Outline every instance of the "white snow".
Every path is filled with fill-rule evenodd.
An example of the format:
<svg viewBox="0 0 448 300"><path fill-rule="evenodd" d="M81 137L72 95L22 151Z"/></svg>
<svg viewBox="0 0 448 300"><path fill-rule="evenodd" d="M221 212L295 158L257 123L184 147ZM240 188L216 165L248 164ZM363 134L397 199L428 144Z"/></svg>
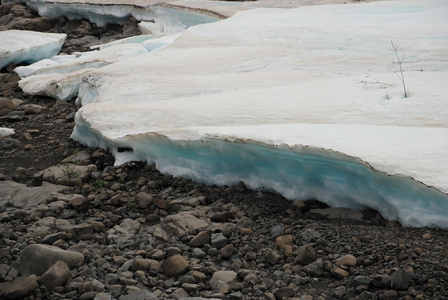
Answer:
<svg viewBox="0 0 448 300"><path fill-rule="evenodd" d="M137 43L111 45L99 51L86 52L79 56L71 56L61 59L62 55L55 58L55 60L46 60L24 67L19 67L14 70L22 77L28 76L19 81L19 85L25 93L36 95L43 95L53 97L60 100L67 100L77 95L82 77L95 68L100 68L118 61L148 52L143 46Z"/></svg>
<svg viewBox="0 0 448 300"><path fill-rule="evenodd" d="M116 156L116 164L135 159L155 163L160 171L177 176L185 176L207 184L231 185L243 180L250 188L274 190L290 199L317 199L333 206L377 209L386 219L395 219L407 226L436 226L448 229L448 64L448 2L441 0L404 0L312 6L288 9L260 8L237 13L228 19L214 23L192 26L178 36L169 36L162 40L149 39L139 45L151 51L151 44L163 45L156 50L86 72L82 78L77 103L84 105L77 113L73 138L90 146L109 147ZM399 46L398 55L404 54L404 76L411 97L404 98L402 85L396 73L400 69L390 41ZM222 11L236 4L217 1ZM110 7L109 16L119 16L118 7ZM81 8L72 4L67 11L71 14ZM199 6L201 1L175 1ZM118 147L129 148L133 151L117 152ZM172 6L157 6L171 12ZM248 5L263 5L264 1L257 1ZM160 35L159 26L151 26ZM63 79L56 85L65 86Z"/></svg>
<svg viewBox="0 0 448 300"><path fill-rule="evenodd" d="M15 134L15 133L14 129L2 127L0 127L0 138L6 137L11 135Z"/></svg>
<svg viewBox="0 0 448 300"><path fill-rule="evenodd" d="M20 62L30 63L54 56L59 52L65 40L66 34L44 33L31 31L11 30L6 31L0 31L0 69L11 63L19 64Z"/></svg>

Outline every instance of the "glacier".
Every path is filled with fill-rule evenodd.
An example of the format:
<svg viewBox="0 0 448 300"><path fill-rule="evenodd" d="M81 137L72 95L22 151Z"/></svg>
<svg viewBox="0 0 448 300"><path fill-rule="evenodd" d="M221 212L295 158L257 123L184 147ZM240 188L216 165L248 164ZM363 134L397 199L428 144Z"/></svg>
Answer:
<svg viewBox="0 0 448 300"><path fill-rule="evenodd" d="M49 58L57 54L60 50L66 38L66 34L44 33L31 31L13 30L9 30L5 31L0 31L0 69L12 63L18 64L23 62L26 63L31 63L39 61L43 59Z"/></svg>
<svg viewBox="0 0 448 300"><path fill-rule="evenodd" d="M173 1L176 5L199 6L206 2L206 9L230 17L224 20L191 26L158 42L152 39L137 44L143 47L144 43L155 45L156 52L149 45L146 52L98 68L93 67L81 75L77 103L82 106L77 113L72 138L88 146L109 148L115 156L117 165L133 159L155 164L163 173L187 177L206 184L233 185L243 180L249 188L274 191L290 199L317 199L331 206L341 206L359 209L371 208L380 212L386 219L399 221L405 226L427 226L448 228L448 90L446 83L448 78L448 2L441 0L418 1L404 0L363 3L327 4L289 8L271 8L265 0L241 4L203 1ZM397 76L398 67L391 41L399 47L398 55L404 55L403 68L410 95L405 99L400 80ZM105 12L120 17L116 7L104 7ZM69 14L80 8L77 4L70 7ZM147 30L161 32L156 25ZM53 6L59 1L46 1ZM104 4L105 0L89 1Z"/></svg>

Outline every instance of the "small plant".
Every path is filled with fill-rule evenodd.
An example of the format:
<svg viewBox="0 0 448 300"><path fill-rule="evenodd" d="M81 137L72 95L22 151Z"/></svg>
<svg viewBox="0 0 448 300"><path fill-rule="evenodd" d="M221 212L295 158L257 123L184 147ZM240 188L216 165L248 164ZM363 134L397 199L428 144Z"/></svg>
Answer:
<svg viewBox="0 0 448 300"><path fill-rule="evenodd" d="M384 99L388 100L392 99L391 98L387 90L386 91L384 98Z"/></svg>
<svg viewBox="0 0 448 300"><path fill-rule="evenodd" d="M401 50L401 57L399 54L399 47L392 41L391 40L391 44L396 56L397 60L394 64L397 64L399 69L398 71L394 71L394 72L400 80L402 84L405 98L409 97L409 94L407 90L403 72L402 64L403 64L405 57L404 52L405 51Z"/></svg>
<svg viewBox="0 0 448 300"><path fill-rule="evenodd" d="M132 209L136 206L136 202L134 197L130 197L128 198L129 200L127 204L130 209Z"/></svg>
<svg viewBox="0 0 448 300"><path fill-rule="evenodd" d="M79 177L80 175L80 174L79 170L76 169L77 163L75 162L71 164L70 163L66 163L64 171L64 175L69 177L69 178L73 176L74 177Z"/></svg>
<svg viewBox="0 0 448 300"><path fill-rule="evenodd" d="M94 184L95 187L99 189L100 189L104 187L104 181L101 179L97 179Z"/></svg>

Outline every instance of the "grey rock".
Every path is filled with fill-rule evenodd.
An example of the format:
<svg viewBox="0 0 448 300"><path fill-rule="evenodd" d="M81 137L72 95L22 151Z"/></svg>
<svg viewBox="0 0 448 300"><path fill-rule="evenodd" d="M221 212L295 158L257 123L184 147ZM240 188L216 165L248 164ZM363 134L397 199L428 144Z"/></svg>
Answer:
<svg viewBox="0 0 448 300"><path fill-rule="evenodd" d="M227 245L228 241L228 239L221 233L216 233L211 235L211 246L215 248L221 248Z"/></svg>
<svg viewBox="0 0 448 300"><path fill-rule="evenodd" d="M275 238L282 235L285 229L286 228L282 225L277 225L273 227L272 226L270 233L271 231L271 235L274 239Z"/></svg>
<svg viewBox="0 0 448 300"><path fill-rule="evenodd" d="M303 245L304 244L308 244L317 241L321 236L319 232L313 229L308 229L303 232L299 234L299 238Z"/></svg>
<svg viewBox="0 0 448 300"><path fill-rule="evenodd" d="M165 261L162 266L162 270L167 276L176 277L186 272L189 268L189 264L181 255L177 254L172 256L165 260Z"/></svg>
<svg viewBox="0 0 448 300"><path fill-rule="evenodd" d="M181 237L187 234L196 234L200 231L208 227L210 225L206 221L197 218L190 213L186 212L182 212L175 215L170 215L166 217L162 223L162 228L167 232L177 237Z"/></svg>
<svg viewBox="0 0 448 300"><path fill-rule="evenodd" d="M218 282L222 282L228 285L230 285L237 280L237 273L233 271L218 271L216 272L215 272L210 280L210 287L213 289L217 288Z"/></svg>
<svg viewBox="0 0 448 300"><path fill-rule="evenodd" d="M396 270L391 276L391 286L393 289L402 290L407 290L409 286L412 276L404 270Z"/></svg>
<svg viewBox="0 0 448 300"><path fill-rule="evenodd" d="M358 276L353 279L354 286L355 285L357 286L361 285L370 286L372 281L373 280L368 277L364 276Z"/></svg>
<svg viewBox="0 0 448 300"><path fill-rule="evenodd" d="M32 274L41 275L45 273L50 267L60 260L66 263L70 269L84 261L84 256L77 252L70 251L64 250L54 246L38 244L33 244L29 245L24 249L20 258L20 262L19 269L21 274L27 275Z"/></svg>
<svg viewBox="0 0 448 300"><path fill-rule="evenodd" d="M28 187L24 184L17 183L13 181L0 181L0 189L3 193L0 193L0 211L4 211L8 206L12 206L18 208L23 208L34 207L45 203L52 193L57 192L65 188L65 187L57 185L51 184L45 184L39 187Z"/></svg>
<svg viewBox="0 0 448 300"><path fill-rule="evenodd" d="M296 260L299 264L306 265L307 265L313 262L317 259L317 254L315 250L312 246L313 245L307 245L301 246L298 251L298 256L297 254Z"/></svg>
<svg viewBox="0 0 448 300"><path fill-rule="evenodd" d="M124 300L157 300L157 296L153 293L152 293L145 289L138 291L129 294L119 299Z"/></svg>
<svg viewBox="0 0 448 300"><path fill-rule="evenodd" d="M303 267L304 272L310 276L314 276L318 277L323 275L324 268L323 267L323 263L321 259L319 259L314 262L307 265Z"/></svg>

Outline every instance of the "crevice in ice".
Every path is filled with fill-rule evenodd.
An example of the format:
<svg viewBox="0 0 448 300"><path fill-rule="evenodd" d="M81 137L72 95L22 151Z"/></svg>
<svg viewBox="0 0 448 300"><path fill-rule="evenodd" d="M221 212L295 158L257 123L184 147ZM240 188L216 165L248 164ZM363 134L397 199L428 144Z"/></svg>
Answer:
<svg viewBox="0 0 448 300"><path fill-rule="evenodd" d="M300 145L290 146L284 145L271 145L250 140L234 139L171 140L167 136L154 133L127 136L117 140L106 139L99 133L92 130L87 122L78 118L72 138L89 146L109 148L120 164L130 160L145 161L149 164L155 164L161 172L175 176L186 177L198 182L210 185L235 185L242 181L251 189L265 189L272 190L291 200L298 199L306 200L315 199L335 207L346 207L354 209L375 209L387 220L397 220L405 226L420 227L424 226L448 228L448 195L408 176L386 174L373 168L369 163L333 150ZM119 147L133 148L133 152L117 152Z"/></svg>

